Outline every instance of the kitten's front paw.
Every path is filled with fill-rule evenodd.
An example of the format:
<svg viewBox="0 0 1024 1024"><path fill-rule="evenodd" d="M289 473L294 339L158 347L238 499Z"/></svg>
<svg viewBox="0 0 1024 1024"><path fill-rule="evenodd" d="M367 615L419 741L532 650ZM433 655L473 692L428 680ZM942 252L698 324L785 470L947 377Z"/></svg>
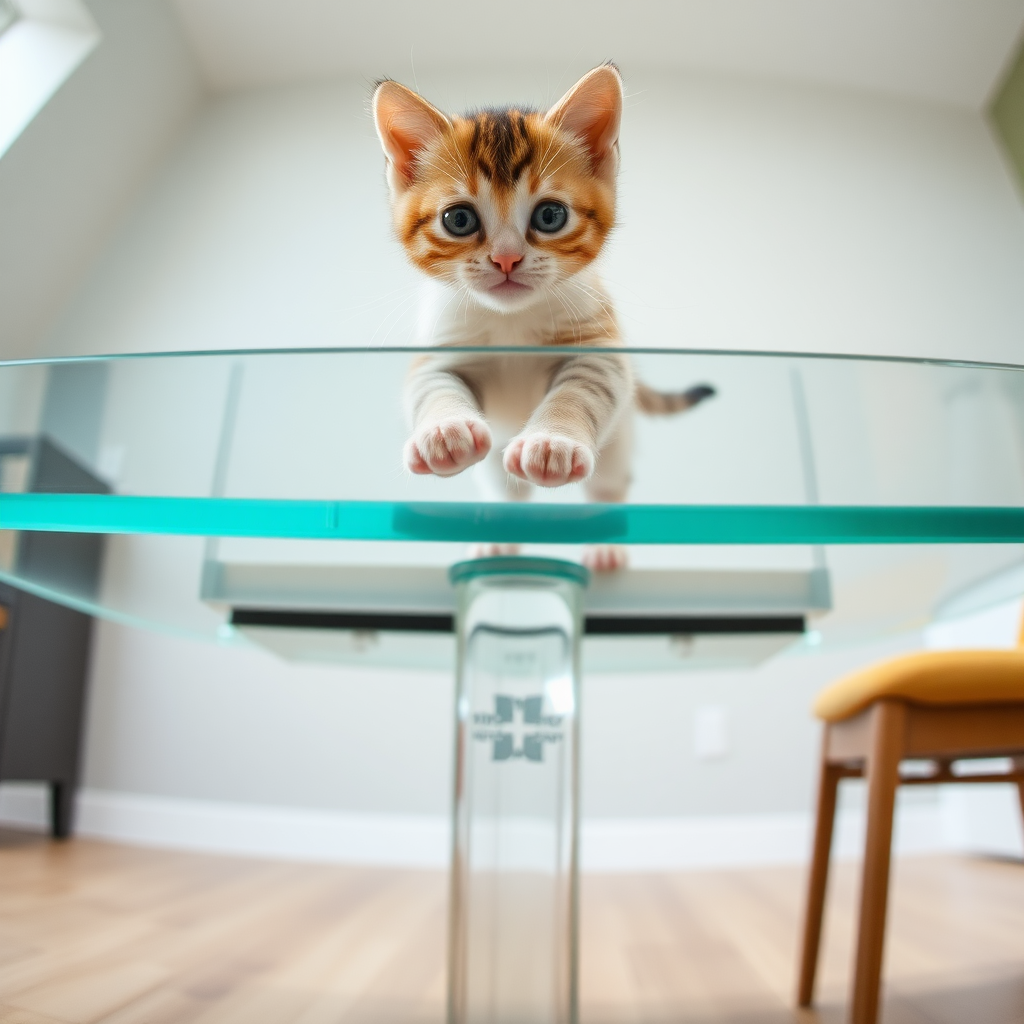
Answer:
<svg viewBox="0 0 1024 1024"><path fill-rule="evenodd" d="M483 459L490 451L492 440L489 428L482 419L467 417L454 417L420 427L406 443L404 451L405 464L410 471L420 475L433 474L444 477L455 475Z"/></svg>
<svg viewBox="0 0 1024 1024"><path fill-rule="evenodd" d="M513 543L479 543L471 545L467 553L467 558L474 559L513 556L520 554L521 545Z"/></svg>
<svg viewBox="0 0 1024 1024"><path fill-rule="evenodd" d="M504 451L503 464L506 471L515 476L544 487L554 487L587 479L594 470L595 457L592 450L568 437L542 432L535 432L514 438Z"/></svg>
<svg viewBox="0 0 1024 1024"><path fill-rule="evenodd" d="M615 571L625 568L628 562L626 549L623 545L607 544L587 546L584 550L582 561L584 565L596 572L608 572Z"/></svg>

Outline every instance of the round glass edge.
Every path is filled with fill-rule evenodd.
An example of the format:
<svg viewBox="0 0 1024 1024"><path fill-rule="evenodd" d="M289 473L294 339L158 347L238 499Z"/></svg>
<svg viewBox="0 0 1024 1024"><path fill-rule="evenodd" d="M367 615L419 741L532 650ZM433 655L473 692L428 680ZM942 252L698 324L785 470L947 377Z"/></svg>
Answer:
<svg viewBox="0 0 1024 1024"><path fill-rule="evenodd" d="M165 359L253 358L279 356L370 355L416 355L459 352L463 353L503 355L521 353L563 357L570 351L575 355L610 355L624 352L628 354L761 359L776 359L858 363L911 365L996 371L1024 372L1024 364L973 360L944 357L919 357L856 353L774 350L616 346L612 347L574 346L567 350L564 346L385 346L377 347L347 346L174 350L146 352L109 353L0 360L0 369L36 365L59 365L83 363L116 363Z"/></svg>
<svg viewBox="0 0 1024 1024"><path fill-rule="evenodd" d="M481 577L502 576L513 576L518 577L537 576L564 580L575 583L585 588L590 582L591 573L584 565L559 559L525 556L498 556L461 561L451 566L448 575L453 586Z"/></svg>

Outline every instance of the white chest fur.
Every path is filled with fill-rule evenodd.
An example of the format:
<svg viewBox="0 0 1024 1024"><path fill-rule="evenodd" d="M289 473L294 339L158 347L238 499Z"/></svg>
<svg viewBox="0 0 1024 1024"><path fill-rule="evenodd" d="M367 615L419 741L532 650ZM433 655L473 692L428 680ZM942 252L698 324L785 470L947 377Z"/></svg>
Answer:
<svg viewBox="0 0 1024 1024"><path fill-rule="evenodd" d="M528 308L511 312L498 312L479 305L468 292L457 290L433 280L425 283L422 294L414 344L422 346L451 345L456 346L516 347L549 344L552 340L586 336L592 323L605 315L608 307L599 279L592 271L585 271L575 277L547 290Z"/></svg>

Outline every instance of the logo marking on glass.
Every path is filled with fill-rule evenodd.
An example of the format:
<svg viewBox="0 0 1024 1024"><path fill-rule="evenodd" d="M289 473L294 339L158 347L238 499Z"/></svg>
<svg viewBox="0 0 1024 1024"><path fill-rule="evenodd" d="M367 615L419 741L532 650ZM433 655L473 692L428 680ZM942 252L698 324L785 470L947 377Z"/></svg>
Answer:
<svg viewBox="0 0 1024 1024"><path fill-rule="evenodd" d="M563 738L561 730L563 715L543 715L544 698L540 695L520 698L503 695L494 695L494 713L474 712L473 721L476 728L473 733L474 740L493 743L492 760L499 761L518 759L534 762L542 762L544 745L548 743L561 742Z"/></svg>

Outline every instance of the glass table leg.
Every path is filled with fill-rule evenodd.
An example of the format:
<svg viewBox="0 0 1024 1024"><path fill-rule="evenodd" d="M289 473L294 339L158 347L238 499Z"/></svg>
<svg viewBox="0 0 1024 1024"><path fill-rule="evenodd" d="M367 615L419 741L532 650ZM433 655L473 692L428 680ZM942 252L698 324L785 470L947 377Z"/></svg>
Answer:
<svg viewBox="0 0 1024 1024"><path fill-rule="evenodd" d="M462 563L451 571L459 591L454 830L449 935L448 1024L575 1024L577 1017L578 828L578 706L582 594L588 575L580 566L551 560L501 558Z"/></svg>

